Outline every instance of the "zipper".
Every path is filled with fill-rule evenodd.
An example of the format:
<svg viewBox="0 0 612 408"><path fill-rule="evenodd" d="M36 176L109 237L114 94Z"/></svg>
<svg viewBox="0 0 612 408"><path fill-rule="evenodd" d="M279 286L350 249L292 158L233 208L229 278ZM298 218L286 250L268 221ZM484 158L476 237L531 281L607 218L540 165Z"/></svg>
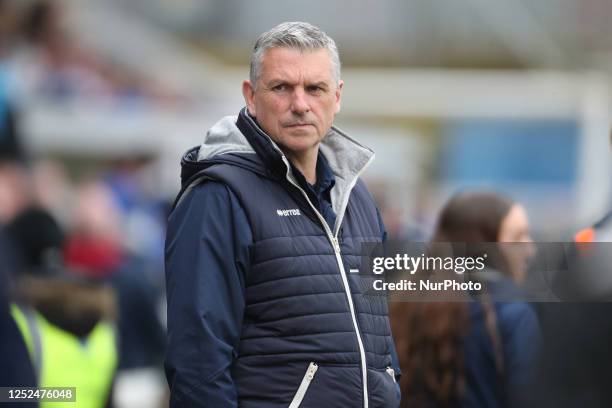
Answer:
<svg viewBox="0 0 612 408"><path fill-rule="evenodd" d="M391 367L387 367L386 370L387 374L389 374L393 380L394 384L396 381L395 376L395 372L393 368Z"/></svg>
<svg viewBox="0 0 612 408"><path fill-rule="evenodd" d="M332 242L335 252L340 253L341 253L341 249L339 243L339 241L337 237L332 236L331 238Z"/></svg>
<svg viewBox="0 0 612 408"><path fill-rule="evenodd" d="M318 369L318 364L311 362L298 388L294 397L289 406L289 408L298 408L300 405L309 387L311 382L313 379L315 374Z"/></svg>
<svg viewBox="0 0 612 408"><path fill-rule="evenodd" d="M337 237L348 202L351 193L348 193L340 209L336 223L335 236L324 218L312 203L306 192L289 176L291 167L285 155L272 140L269 136L266 135L270 141L272 146L280 155L287 169L285 178L301 192L312 209L319 219L334 250L349 306L351 316L357 339L362 369L363 397L363 408L368 408L369 404L368 392L367 369L367 364L364 345L358 325L354 306L346 272L342 261L339 242ZM348 186L347 191L350 192L356 183L359 177L372 161L374 157L370 157L367 163L358 171L350 185ZM255 127L260 129L258 125L252 121Z"/></svg>
<svg viewBox="0 0 612 408"><path fill-rule="evenodd" d="M351 316L357 339L362 369L363 397L363 408L368 408L369 404L368 392L367 369L367 364L364 345L357 321L355 309L346 273L341 256L341 250L337 236L334 235L326 221L319 211L315 208L307 194L300 186L289 177L291 167L285 155L279 151L287 168L286 179L302 193L311 208L319 219L333 248L348 302ZM368 166L364 166L356 176L354 180L349 187L352 189L357 181L360 173ZM340 214L337 224L339 226L342 220L343 214ZM341 210L345 209L348 202L349 193L345 204L341 208Z"/></svg>

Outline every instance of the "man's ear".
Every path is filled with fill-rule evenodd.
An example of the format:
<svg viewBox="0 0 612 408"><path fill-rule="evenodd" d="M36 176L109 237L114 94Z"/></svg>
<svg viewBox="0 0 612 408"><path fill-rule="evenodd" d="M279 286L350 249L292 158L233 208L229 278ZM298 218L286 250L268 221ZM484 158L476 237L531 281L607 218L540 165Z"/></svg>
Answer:
<svg viewBox="0 0 612 408"><path fill-rule="evenodd" d="M342 90L344 83L342 80L339 80L338 84L335 91L335 99L336 107L335 112L336 114L340 112L341 104L341 96Z"/></svg>
<svg viewBox="0 0 612 408"><path fill-rule="evenodd" d="M256 117L256 113L254 99L254 89L250 81L251 80L244 80L242 86L242 90L245 101L248 111L251 116Z"/></svg>

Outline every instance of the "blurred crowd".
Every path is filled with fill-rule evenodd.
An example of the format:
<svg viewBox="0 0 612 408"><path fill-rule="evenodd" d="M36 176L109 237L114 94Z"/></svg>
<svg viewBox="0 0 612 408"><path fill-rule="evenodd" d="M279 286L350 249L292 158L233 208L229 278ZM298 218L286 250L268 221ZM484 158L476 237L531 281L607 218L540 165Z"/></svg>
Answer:
<svg viewBox="0 0 612 408"><path fill-rule="evenodd" d="M60 161L35 156L28 148L20 120L21 107L41 102L61 105L86 100L88 104L120 105L127 103L176 103L179 97L81 46L65 24L61 3L53 1L0 1L0 264L2 271L0 350L2 365L0 384L4 386L58 386L72 384L82 390L78 397L83 406L163 406L165 395L162 371L165 342L163 290L163 243L167 203L157 198L148 173L151 160L147 157L134 157L115 160L99 171L84 172L69 168Z"/></svg>
<svg viewBox="0 0 612 408"><path fill-rule="evenodd" d="M2 95L17 104L37 103L41 102L70 103L86 100L89 105L119 106L123 107L127 104L163 104L170 105L184 103L183 97L165 86L143 76L80 44L76 35L71 30L67 11L59 1L24 1L2 0L0 4L0 48Z"/></svg>

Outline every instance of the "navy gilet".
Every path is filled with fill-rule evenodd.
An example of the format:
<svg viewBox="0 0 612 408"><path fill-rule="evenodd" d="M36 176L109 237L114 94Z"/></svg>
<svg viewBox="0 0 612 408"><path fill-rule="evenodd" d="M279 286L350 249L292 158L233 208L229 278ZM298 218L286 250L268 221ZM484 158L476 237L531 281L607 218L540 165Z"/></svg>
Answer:
<svg viewBox="0 0 612 408"><path fill-rule="evenodd" d="M317 214L302 191L287 178L287 167L282 155L269 139L243 111L235 124L252 147L254 152L230 152L204 159L198 159L199 148L192 149L183 159L183 193L192 185L210 179L226 184L238 199L249 221L253 239L250 249L251 266L245 278L245 308L239 350L231 370L238 394L239 406L246 408L286 407L291 406L337 408L354 407L398 407L395 379L390 371L392 342L386 297L372 292L373 276L349 271L361 267L361 243L380 243L383 232L377 216L376 204L360 179L354 183L344 213L335 215L342 220L337 229L337 241L331 235L334 226L325 227L323 217ZM308 369L315 364L316 372L304 387ZM297 390L308 388L295 406Z"/></svg>

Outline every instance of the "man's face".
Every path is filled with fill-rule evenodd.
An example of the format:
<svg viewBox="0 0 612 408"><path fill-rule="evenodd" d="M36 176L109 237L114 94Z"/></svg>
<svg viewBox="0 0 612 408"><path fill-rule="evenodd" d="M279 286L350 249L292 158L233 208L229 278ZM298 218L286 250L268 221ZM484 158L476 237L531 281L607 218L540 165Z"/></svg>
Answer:
<svg viewBox="0 0 612 408"><path fill-rule="evenodd" d="M300 156L316 150L319 144L332 125L335 115L340 109L341 90L343 83L336 84L333 79L331 58L327 50L303 51L291 48L270 48L263 54L259 76L255 87L247 79L243 84L243 92L250 114L256 118L260 127L288 154Z"/></svg>

